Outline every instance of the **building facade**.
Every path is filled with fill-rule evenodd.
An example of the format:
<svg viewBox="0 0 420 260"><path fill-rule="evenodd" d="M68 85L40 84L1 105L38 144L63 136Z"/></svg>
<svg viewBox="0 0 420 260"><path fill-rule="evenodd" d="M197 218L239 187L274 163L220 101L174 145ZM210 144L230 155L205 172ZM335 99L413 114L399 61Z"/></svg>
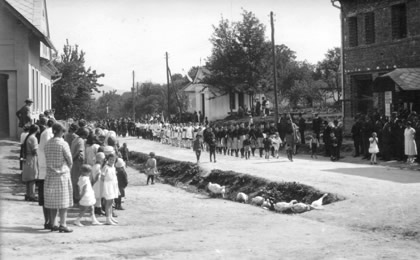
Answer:
<svg viewBox="0 0 420 260"><path fill-rule="evenodd" d="M420 61L420 0L331 0L334 5L340 2L342 24L344 83L343 91L344 97L343 109L345 124L347 131L357 114L365 114L376 111L389 116L392 111L397 111L403 108L420 112L420 83L415 80L419 75ZM407 89L408 83L411 87Z"/></svg>
<svg viewBox="0 0 420 260"><path fill-rule="evenodd" d="M37 119L39 114L46 110L51 108L51 98L52 76L59 73L52 63L52 56L55 49L50 39L46 0L0 0L0 105L0 136L6 137L17 138L19 131L16 113L24 104L24 102L28 97L34 101L32 108L32 118Z"/></svg>
<svg viewBox="0 0 420 260"><path fill-rule="evenodd" d="M202 114L210 121L222 119L226 118L230 111L237 112L240 106L243 108L251 108L251 96L243 93L233 93L226 95L219 96L216 90L211 86L203 83L203 79L210 73L206 68L200 67L197 72L197 73L192 83L188 85L182 90L188 95L188 107L187 112L193 113L201 111Z"/></svg>

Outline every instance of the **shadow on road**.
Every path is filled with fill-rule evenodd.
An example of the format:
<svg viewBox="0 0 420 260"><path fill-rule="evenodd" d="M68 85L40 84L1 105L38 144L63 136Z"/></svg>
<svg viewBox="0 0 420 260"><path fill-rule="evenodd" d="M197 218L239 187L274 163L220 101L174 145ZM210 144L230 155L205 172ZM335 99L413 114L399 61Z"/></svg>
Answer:
<svg viewBox="0 0 420 260"><path fill-rule="evenodd" d="M25 194L26 190L25 185L22 183L20 174L6 173L2 173L4 174L0 174L0 193L8 193L15 194L24 192Z"/></svg>
<svg viewBox="0 0 420 260"><path fill-rule="evenodd" d="M18 146L20 145L16 142L14 142L2 140L0 142L0 146Z"/></svg>
<svg viewBox="0 0 420 260"><path fill-rule="evenodd" d="M338 168L334 169L324 170L323 171L338 173L354 176L358 176L363 177L400 183L420 183L420 173L417 171L406 171L398 173L394 171L390 170L386 170L385 168L381 167L367 167L363 168Z"/></svg>
<svg viewBox="0 0 420 260"><path fill-rule="evenodd" d="M49 230L38 228L22 226L17 226L19 227L1 227L0 229L0 233L4 234L7 233L33 233L31 234L40 233L51 233L51 231Z"/></svg>

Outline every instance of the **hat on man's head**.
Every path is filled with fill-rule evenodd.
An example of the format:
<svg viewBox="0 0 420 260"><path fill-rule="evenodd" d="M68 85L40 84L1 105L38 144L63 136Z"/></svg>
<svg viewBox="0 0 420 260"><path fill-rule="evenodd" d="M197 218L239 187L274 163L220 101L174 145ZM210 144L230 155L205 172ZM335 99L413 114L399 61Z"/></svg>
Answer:
<svg viewBox="0 0 420 260"><path fill-rule="evenodd" d="M33 103L33 100L31 98L27 98L25 101L25 103Z"/></svg>

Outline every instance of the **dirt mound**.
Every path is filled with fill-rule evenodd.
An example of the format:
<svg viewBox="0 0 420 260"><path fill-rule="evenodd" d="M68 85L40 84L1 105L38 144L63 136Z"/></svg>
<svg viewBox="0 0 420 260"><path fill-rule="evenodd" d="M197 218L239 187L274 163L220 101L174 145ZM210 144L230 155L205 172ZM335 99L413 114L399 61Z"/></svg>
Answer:
<svg viewBox="0 0 420 260"><path fill-rule="evenodd" d="M232 171L212 170L209 174L204 174L198 165L190 162L179 161L159 156L156 157L159 173L159 178L162 182L181 187L194 192L207 193L207 186L209 182L216 183L226 187L226 198L230 200L235 200L238 192L242 192L248 194L250 199L256 196L261 196L265 198L271 198L274 202L295 200L309 204L318 199L327 192L321 191L307 185L295 182L272 182L266 179L253 176ZM140 172L144 172L144 164L149 156L145 153L131 152L130 158L134 165ZM324 204L328 204L345 199L344 197L334 194L329 193L323 200Z"/></svg>

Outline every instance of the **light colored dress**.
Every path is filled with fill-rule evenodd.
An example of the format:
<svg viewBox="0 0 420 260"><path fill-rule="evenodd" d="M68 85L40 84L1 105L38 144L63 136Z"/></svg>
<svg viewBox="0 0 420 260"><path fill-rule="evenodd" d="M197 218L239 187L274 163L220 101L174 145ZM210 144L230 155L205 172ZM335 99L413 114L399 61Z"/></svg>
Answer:
<svg viewBox="0 0 420 260"><path fill-rule="evenodd" d="M104 180L102 190L102 198L104 198L107 200L118 198L119 193L117 176L116 175L116 170L114 166L105 165L103 168L103 172Z"/></svg>
<svg viewBox="0 0 420 260"><path fill-rule="evenodd" d="M50 139L54 137L54 135L52 132L52 128L50 127L46 129L41 133L40 140L38 150L38 156L39 174L37 178L37 179L42 180L44 180L46 175L47 169L46 161L45 152L44 150L45 146Z"/></svg>
<svg viewBox="0 0 420 260"><path fill-rule="evenodd" d="M100 164L96 164L92 167L91 178L91 183L95 183L93 184L93 189L95 196L96 199L100 199L101 197L101 182L100 177L102 173L101 170L101 166ZM95 182L94 181L98 178L98 180ZM99 178L98 177L99 175Z"/></svg>
<svg viewBox="0 0 420 260"><path fill-rule="evenodd" d="M97 144L92 144L94 145L90 145L86 146L86 163L92 166L94 166L96 158L96 154L99 148L99 145Z"/></svg>
<svg viewBox="0 0 420 260"><path fill-rule="evenodd" d="M280 137L273 137L272 139L271 137L272 143L272 145L275 151L278 151L279 149L280 144L282 144L282 141Z"/></svg>
<svg viewBox="0 0 420 260"><path fill-rule="evenodd" d="M406 128L404 132L404 141L405 155L410 156L418 155L417 154L417 149L415 139L416 130L411 127L410 128Z"/></svg>
<svg viewBox="0 0 420 260"><path fill-rule="evenodd" d="M90 176L80 176L78 182L79 189L82 193L83 189L83 187L86 187L86 192L83 197L80 198L79 204L83 206L93 206L96 202L95 196L92 187L89 177Z"/></svg>
<svg viewBox="0 0 420 260"><path fill-rule="evenodd" d="M28 137L28 138L26 142L26 160L24 161L22 175L22 180L23 182L27 182L32 181L36 179L39 173L38 168L38 155L33 153L34 150L38 150L38 142L34 134L33 134Z"/></svg>
<svg viewBox="0 0 420 260"><path fill-rule="evenodd" d="M369 140L370 144L369 149L369 153L374 154L375 154L379 153L378 142L378 138L374 137L376 138L370 137Z"/></svg>
<svg viewBox="0 0 420 260"><path fill-rule="evenodd" d="M62 138L54 137L48 141L44 149L46 157L47 171L44 187L44 207L52 209L58 209L73 207L73 189L70 176L70 168L73 164L70 149L67 142Z"/></svg>

